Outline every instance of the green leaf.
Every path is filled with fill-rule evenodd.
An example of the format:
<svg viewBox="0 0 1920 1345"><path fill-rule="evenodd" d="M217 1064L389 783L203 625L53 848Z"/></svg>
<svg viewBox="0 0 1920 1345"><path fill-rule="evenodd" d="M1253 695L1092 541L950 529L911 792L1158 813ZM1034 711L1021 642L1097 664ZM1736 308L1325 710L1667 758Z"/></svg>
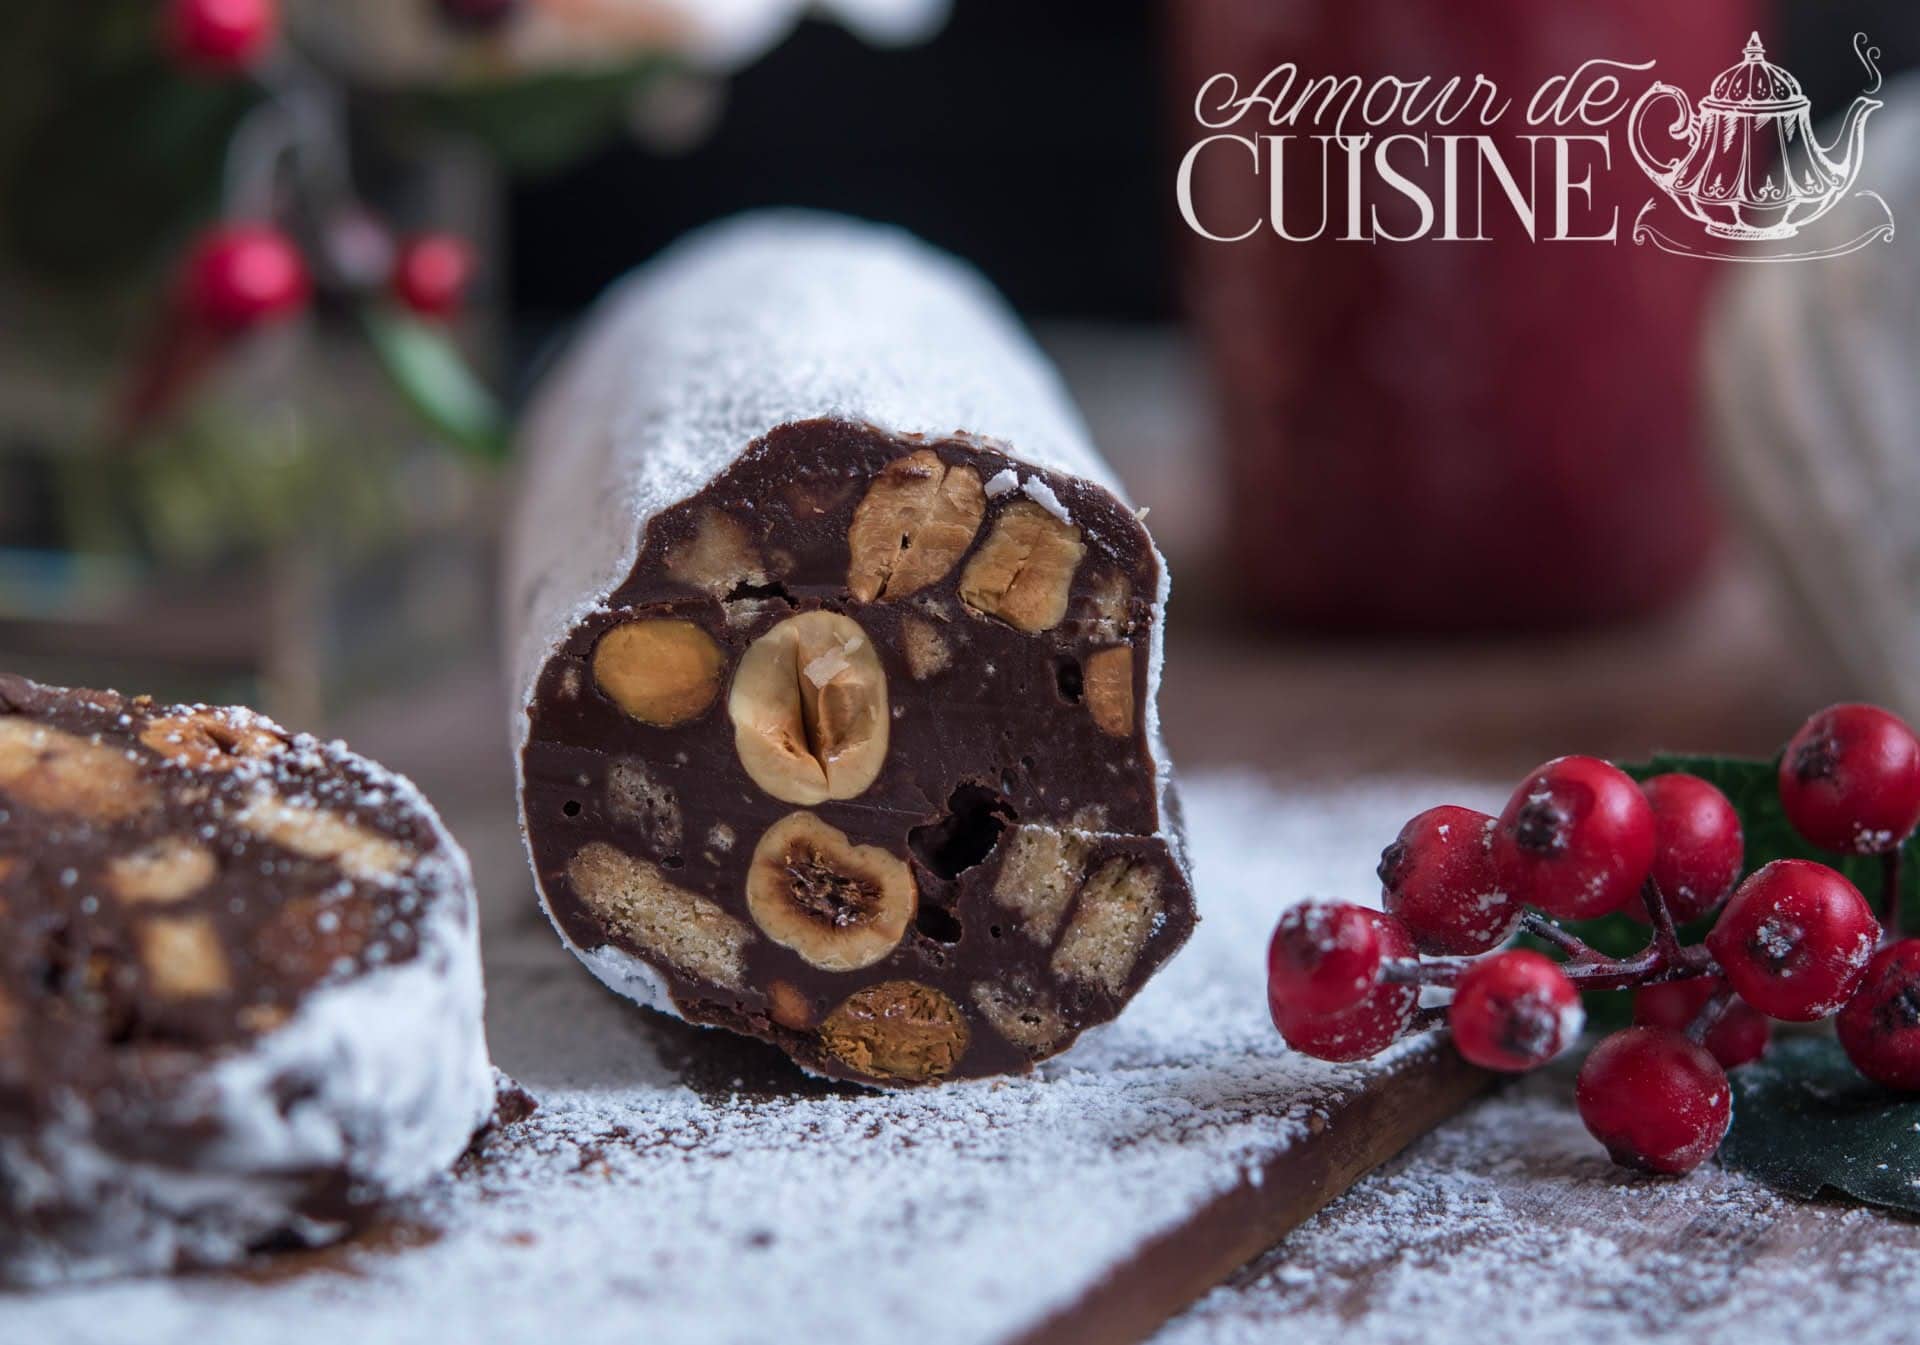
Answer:
<svg viewBox="0 0 1920 1345"><path fill-rule="evenodd" d="M1734 1095L1733 1126L1718 1155L1721 1163L1792 1195L1809 1199L1827 1188L1863 1202L1920 1213L1920 1099L1892 1094L1860 1077L1831 1037L1797 1037L1777 1042L1764 1060L1734 1071L1730 1077Z"/></svg>
<svg viewBox="0 0 1920 1345"><path fill-rule="evenodd" d="M439 434L486 462L498 463L506 459L508 444L507 422L497 400L472 371L450 338L439 328L389 308L368 308L362 313L375 350L391 381L420 417Z"/></svg>

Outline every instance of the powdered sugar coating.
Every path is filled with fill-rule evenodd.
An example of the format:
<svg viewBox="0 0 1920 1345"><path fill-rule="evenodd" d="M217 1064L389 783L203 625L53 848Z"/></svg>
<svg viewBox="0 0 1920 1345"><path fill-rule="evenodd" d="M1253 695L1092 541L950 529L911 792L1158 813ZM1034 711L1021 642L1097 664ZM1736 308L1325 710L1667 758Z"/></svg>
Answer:
<svg viewBox="0 0 1920 1345"><path fill-rule="evenodd" d="M829 416L865 423L892 434L983 439L1024 464L1085 479L1124 499L1124 493L1092 443L1059 378L991 286L975 270L898 230L827 215L778 210L742 216L698 231L619 284L603 299L534 402L522 438L523 476L508 541L506 630L513 694L510 729L517 772L530 730L529 709L540 672L571 632L598 612L633 568L648 522L709 484L755 441L782 424ZM1160 579L1149 617L1147 685L1142 718L1163 814L1169 777L1156 700L1164 659L1162 626L1168 590L1166 565L1156 552ZM602 981L655 1007L668 1007L655 974L636 958L607 946L588 962ZM1048 511L1071 522L1070 513L1042 477L1004 470L988 486L996 496L1017 487ZM1183 843L1173 828L1162 827L1177 862L1184 863Z"/></svg>
<svg viewBox="0 0 1920 1345"><path fill-rule="evenodd" d="M270 1332L277 1345L377 1345L529 1336L592 1345L651 1340L759 1341L775 1322L782 1338L855 1344L1001 1341L1075 1300L1146 1237L1179 1223L1285 1150L1339 1124L1345 1102L1444 1046L1418 1039L1365 1066L1329 1066L1285 1051L1266 1016L1261 946L1281 906L1309 895L1367 898L1371 859L1352 837L1388 833L1434 785L1282 798L1244 777L1190 781L1186 794L1198 885L1210 915L1187 948L1123 1016L1032 1076L890 1095L787 1086L769 1096L679 1071L661 1053L710 1060L696 1030L643 1015L597 989L532 919L490 926L487 952L498 1057L543 1103L530 1122L489 1143L480 1162L439 1187L415 1212L441 1230L438 1240L400 1255L357 1257L352 1274L272 1282L133 1283L21 1302L18 1328L52 1339L85 1325L89 1345L170 1345ZM753 1072L786 1068L770 1050L732 1041Z"/></svg>
<svg viewBox="0 0 1920 1345"><path fill-rule="evenodd" d="M41 1209L86 1211L87 1250L20 1241L8 1256L7 1275L20 1284L43 1284L236 1261L268 1236L322 1243L345 1233L346 1225L301 1214L318 1173L337 1174L345 1198L359 1203L414 1191L454 1162L491 1111L495 1087L483 1029L483 994L473 880L466 858L426 799L405 778L311 735L290 735L265 717L240 709L193 706L158 712L175 717L186 714L286 740L270 757L238 758L224 774L235 798L272 798L277 805L351 816L357 808L395 814L410 821L423 845L404 873L361 873L362 881L396 889L395 906L412 924L409 955L312 989L285 1023L241 1045L226 1047L189 1078L152 1123L154 1131L206 1137L189 1164L158 1157L135 1158L97 1135L101 1123L79 1091L68 1090L52 1123L0 1138L0 1167L22 1219ZM192 773L181 759L160 768Z"/></svg>

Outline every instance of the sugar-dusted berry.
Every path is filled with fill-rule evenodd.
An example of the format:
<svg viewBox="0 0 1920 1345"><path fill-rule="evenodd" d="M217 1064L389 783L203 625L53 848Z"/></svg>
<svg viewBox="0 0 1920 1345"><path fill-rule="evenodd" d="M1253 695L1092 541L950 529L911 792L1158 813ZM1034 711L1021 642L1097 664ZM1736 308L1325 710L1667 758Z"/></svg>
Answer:
<svg viewBox="0 0 1920 1345"><path fill-rule="evenodd" d="M1473 955L1496 948L1512 934L1520 916L1520 905L1502 889L1492 858L1491 839L1495 818L1461 806L1439 806L1413 817L1383 853L1377 872L1382 883L1384 908L1405 924L1423 954Z"/></svg>
<svg viewBox="0 0 1920 1345"><path fill-rule="evenodd" d="M1731 1094L1725 1073L1711 1053L1676 1030L1637 1025L1607 1036L1589 1055L1576 1080L1576 1101L1584 1124L1618 1164L1654 1173L1676 1175L1692 1170L1717 1150L1731 1122Z"/></svg>
<svg viewBox="0 0 1920 1345"><path fill-rule="evenodd" d="M1532 1069L1554 1058L1577 1040L1585 1020L1579 993L1556 963L1535 951L1516 949L1494 954L1477 962L1460 977L1448 1015L1457 1050L1468 1060L1487 1069L1514 1072Z"/></svg>
<svg viewBox="0 0 1920 1345"><path fill-rule="evenodd" d="M1531 774L1513 794L1498 822L1491 846L1502 888L1516 900L1564 919L1591 919L1619 910L1636 896L1648 875L1654 858L1655 832L1652 809L1637 783L1613 765L1593 757L1569 756L1550 761Z"/></svg>
<svg viewBox="0 0 1920 1345"><path fill-rule="evenodd" d="M1748 877L1737 889L1706 940L1709 948L1740 997L1767 1016L1788 1021L1812 1021L1837 1013L1857 990L1879 938L1880 928L1863 896L1843 875L1824 865L1795 858L1771 862Z"/></svg>

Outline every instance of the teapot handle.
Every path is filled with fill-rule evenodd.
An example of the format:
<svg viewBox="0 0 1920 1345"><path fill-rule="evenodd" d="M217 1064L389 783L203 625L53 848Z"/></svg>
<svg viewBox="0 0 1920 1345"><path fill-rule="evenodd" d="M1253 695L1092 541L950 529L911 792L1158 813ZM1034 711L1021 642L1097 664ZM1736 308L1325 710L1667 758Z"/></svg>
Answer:
<svg viewBox="0 0 1920 1345"><path fill-rule="evenodd" d="M1643 171L1663 190L1669 190L1698 135L1693 106L1688 96L1679 88L1663 82L1654 82L1633 105L1628 124L1628 146ZM1676 104L1678 114L1667 130L1669 137L1686 140L1689 148L1663 164L1647 151L1643 137L1643 121L1652 105L1661 99L1670 99Z"/></svg>

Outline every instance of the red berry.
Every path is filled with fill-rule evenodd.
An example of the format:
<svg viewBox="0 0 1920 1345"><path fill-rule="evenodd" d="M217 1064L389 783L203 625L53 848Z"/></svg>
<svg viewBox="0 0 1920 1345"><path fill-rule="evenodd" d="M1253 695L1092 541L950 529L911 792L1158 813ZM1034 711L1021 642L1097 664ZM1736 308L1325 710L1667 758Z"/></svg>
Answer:
<svg viewBox="0 0 1920 1345"><path fill-rule="evenodd" d="M1569 756L1550 761L1534 772L1513 794L1498 822L1491 847L1503 889L1515 899L1563 919L1590 919L1617 911L1638 893L1649 872L1654 857L1655 833L1652 809L1638 786L1623 771L1595 757Z"/></svg>
<svg viewBox="0 0 1920 1345"><path fill-rule="evenodd" d="M1738 994L1760 1012L1785 1021L1812 1021L1838 1013L1857 989L1879 938L1880 928L1864 898L1846 878L1826 865L1788 858L1767 864L1741 883L1707 939L1707 945Z"/></svg>
<svg viewBox="0 0 1920 1345"><path fill-rule="evenodd" d="M1744 843L1739 817L1723 792L1705 780L1690 774L1672 773L1650 778L1640 786L1654 814L1655 852L1650 875L1659 888L1676 923L1685 924L1709 914L1727 898L1740 878L1744 863ZM1642 898L1638 893L1624 908L1630 916L1645 923L1649 919Z"/></svg>
<svg viewBox="0 0 1920 1345"><path fill-rule="evenodd" d="M1880 708L1862 704L1835 705L1812 716L1789 742L1781 757L1778 779L1782 803L1789 820L1814 846L1845 853L1880 854L1896 848L1920 821L1920 742L1902 719Z"/></svg>
<svg viewBox="0 0 1920 1345"><path fill-rule="evenodd" d="M1920 1093L1920 938L1898 940L1879 950L1871 960L1860 988L1839 1015L1836 1024L1838 1037L1850 1060L1864 1076L1890 1089Z"/></svg>
<svg viewBox="0 0 1920 1345"><path fill-rule="evenodd" d="M1277 924L1268 950L1268 994L1276 1015L1284 1009L1303 1014L1327 1014L1356 1005L1376 985L1381 959L1381 942L1370 910L1354 905L1308 902L1287 909Z"/></svg>
<svg viewBox="0 0 1920 1345"><path fill-rule="evenodd" d="M446 319L457 312L474 275L475 259L473 250L465 240L451 234L430 234L411 240L402 248L395 267L394 280L395 294L405 306L421 316Z"/></svg>
<svg viewBox="0 0 1920 1345"><path fill-rule="evenodd" d="M178 61L196 70L227 75L250 66L272 42L278 27L277 0L170 0L166 14L166 41Z"/></svg>
<svg viewBox="0 0 1920 1345"><path fill-rule="evenodd" d="M1500 945L1512 934L1520 916L1519 904L1501 890L1489 844L1495 820L1486 814L1454 805L1431 808L1410 820L1383 853L1377 872L1383 885L1385 909L1407 925L1420 951L1431 954L1464 955L1483 953Z"/></svg>
<svg viewBox="0 0 1920 1345"><path fill-rule="evenodd" d="M1718 1148L1731 1122L1731 1096L1725 1073L1711 1054L1676 1030L1637 1025L1607 1036L1589 1055L1576 1080L1576 1100L1583 1122L1619 1165L1674 1176L1694 1169Z"/></svg>
<svg viewBox="0 0 1920 1345"><path fill-rule="evenodd" d="M1448 1015L1457 1049L1469 1061L1488 1069L1513 1072L1535 1068L1561 1053L1577 1039L1585 1020L1579 993L1558 965L1538 952L1511 949L1476 962L1459 979Z"/></svg>
<svg viewBox="0 0 1920 1345"><path fill-rule="evenodd" d="M1684 1033L1699 1016L1709 1001L1728 986L1723 978L1702 975L1689 980L1668 982L1642 987L1635 992L1633 1020L1636 1024L1666 1028ZM1771 1030L1769 1019L1737 996L1727 1003L1702 1043L1725 1070L1760 1059L1769 1045Z"/></svg>
<svg viewBox="0 0 1920 1345"><path fill-rule="evenodd" d="M242 331L292 314L304 306L311 292L307 269L298 249L288 237L270 226L241 224L221 228L204 237L188 261L186 284L187 301L202 319L221 330Z"/></svg>
<svg viewBox="0 0 1920 1345"><path fill-rule="evenodd" d="M1358 1002L1334 1013L1312 1014L1282 1003L1270 993L1269 1002L1272 1018L1289 1045L1306 1055L1333 1061L1351 1061L1373 1056L1395 1041L1412 1021L1420 993L1414 985L1380 982ZM1414 956L1413 942L1402 924L1383 913L1359 908L1373 924L1382 958L1408 958Z"/></svg>

